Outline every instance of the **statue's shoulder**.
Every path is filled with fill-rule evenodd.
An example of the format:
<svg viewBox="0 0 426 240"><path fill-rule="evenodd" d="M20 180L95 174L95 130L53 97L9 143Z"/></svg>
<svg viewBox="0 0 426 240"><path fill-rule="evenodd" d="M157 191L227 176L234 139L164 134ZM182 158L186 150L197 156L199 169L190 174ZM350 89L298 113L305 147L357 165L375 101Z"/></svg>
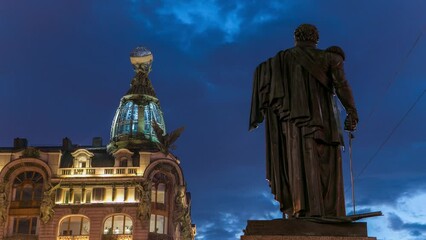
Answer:
<svg viewBox="0 0 426 240"><path fill-rule="evenodd" d="M331 46L326 49L325 48L325 52L336 54L343 58L344 61L345 59L345 54L342 48L338 46Z"/></svg>

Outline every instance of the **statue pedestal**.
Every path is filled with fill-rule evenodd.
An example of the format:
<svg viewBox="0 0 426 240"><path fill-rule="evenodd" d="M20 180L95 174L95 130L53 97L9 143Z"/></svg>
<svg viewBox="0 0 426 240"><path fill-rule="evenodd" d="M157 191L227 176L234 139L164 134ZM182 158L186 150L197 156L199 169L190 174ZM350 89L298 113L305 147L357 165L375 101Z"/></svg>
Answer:
<svg viewBox="0 0 426 240"><path fill-rule="evenodd" d="M276 220L249 220L243 236L241 236L241 240L376 240L376 237L368 237L367 232L367 223L322 223L296 219L293 220L281 219Z"/></svg>

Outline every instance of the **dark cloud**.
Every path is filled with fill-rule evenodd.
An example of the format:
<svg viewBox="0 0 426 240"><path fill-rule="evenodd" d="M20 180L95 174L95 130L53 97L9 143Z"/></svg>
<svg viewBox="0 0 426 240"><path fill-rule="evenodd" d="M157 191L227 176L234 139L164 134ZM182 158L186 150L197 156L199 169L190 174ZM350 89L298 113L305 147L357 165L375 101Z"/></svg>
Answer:
<svg viewBox="0 0 426 240"><path fill-rule="evenodd" d="M412 237L413 236L418 237L423 235L422 233L426 232L426 224L412 223L405 223L398 215L394 214L389 214L388 218L389 226L391 229L399 231L404 230L408 231Z"/></svg>

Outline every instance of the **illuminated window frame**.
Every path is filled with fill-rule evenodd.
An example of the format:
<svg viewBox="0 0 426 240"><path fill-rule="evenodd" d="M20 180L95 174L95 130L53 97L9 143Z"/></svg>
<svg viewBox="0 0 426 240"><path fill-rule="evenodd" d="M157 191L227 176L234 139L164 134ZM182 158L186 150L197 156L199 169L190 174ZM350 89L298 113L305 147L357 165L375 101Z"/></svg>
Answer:
<svg viewBox="0 0 426 240"><path fill-rule="evenodd" d="M149 231L153 233L163 234L167 234L168 232L168 217L164 215L160 214L151 214L150 221L150 226Z"/></svg>
<svg viewBox="0 0 426 240"><path fill-rule="evenodd" d="M88 236L90 233L90 219L87 217L80 215L71 215L62 219L58 225L58 236ZM71 223L75 223L79 224L78 229L78 231L74 232L72 230ZM79 218L79 221L72 222L70 221L74 218ZM66 224L66 228L63 228L63 224Z"/></svg>
<svg viewBox="0 0 426 240"><path fill-rule="evenodd" d="M105 202L106 194L106 188L104 187L94 187L92 190L92 196L91 201L96 203L97 202Z"/></svg>
<svg viewBox="0 0 426 240"><path fill-rule="evenodd" d="M133 219L128 216L124 214L117 214L107 217L103 223L102 232L103 235L132 235L133 233ZM122 222L120 225L120 218L122 218Z"/></svg>
<svg viewBox="0 0 426 240"><path fill-rule="evenodd" d="M153 204L154 209L166 210L168 204L168 200L169 182L168 177L163 173L160 172L155 174L152 180L153 184L153 185L151 189L151 201Z"/></svg>

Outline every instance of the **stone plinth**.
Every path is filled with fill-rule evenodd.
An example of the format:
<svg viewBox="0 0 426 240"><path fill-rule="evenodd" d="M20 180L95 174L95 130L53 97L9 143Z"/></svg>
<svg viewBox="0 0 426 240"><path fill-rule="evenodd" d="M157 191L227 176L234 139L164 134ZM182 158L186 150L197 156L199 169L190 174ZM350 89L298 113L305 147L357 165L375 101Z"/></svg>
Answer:
<svg viewBox="0 0 426 240"><path fill-rule="evenodd" d="M377 240L373 237L368 237L367 232L367 227L366 223L359 223L347 222L343 223L329 222L316 222L312 221L295 219L294 220L278 219L276 220L249 220L243 236L241 236L241 240Z"/></svg>

